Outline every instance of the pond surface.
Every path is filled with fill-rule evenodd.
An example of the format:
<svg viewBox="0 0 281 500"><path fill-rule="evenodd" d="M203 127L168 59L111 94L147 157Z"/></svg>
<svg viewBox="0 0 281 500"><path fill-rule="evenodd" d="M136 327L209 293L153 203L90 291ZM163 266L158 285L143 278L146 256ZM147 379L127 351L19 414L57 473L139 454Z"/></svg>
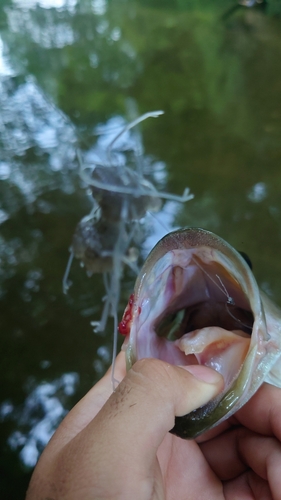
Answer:
<svg viewBox="0 0 281 500"><path fill-rule="evenodd" d="M23 498L32 469L40 453L65 413L101 376L110 364L113 326L110 319L104 333L93 333L91 321L100 319L104 289L102 275L96 274L89 278L76 259L70 271L71 286L66 296L62 291L62 280L69 254L68 250L76 225L92 208L85 186L79 175L77 149L90 161L103 157L112 136L138 115L154 110L164 110L164 115L141 123L135 132L125 134L115 153L123 163L137 140L143 151L142 160L158 190L180 195L187 185L195 198L185 203L165 202L160 212L153 217L148 215L141 221L145 236L139 244L140 260L166 231L179 226L200 226L213 231L250 256L259 285L281 305L280 255L281 234L281 7L277 0L247 8L233 1L157 0L2 0L0 46L0 225L1 386L0 391L1 448L0 465L0 497L6 500ZM119 319L132 290L135 277L131 270L125 270L121 288Z"/></svg>

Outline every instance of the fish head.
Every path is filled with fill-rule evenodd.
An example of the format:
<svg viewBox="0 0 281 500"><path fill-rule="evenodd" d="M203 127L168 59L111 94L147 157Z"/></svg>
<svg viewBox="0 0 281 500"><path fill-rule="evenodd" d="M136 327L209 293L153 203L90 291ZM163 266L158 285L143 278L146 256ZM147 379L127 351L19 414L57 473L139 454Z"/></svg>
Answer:
<svg viewBox="0 0 281 500"><path fill-rule="evenodd" d="M167 234L153 249L146 260L140 272L119 328L126 335L125 344L127 370L140 358L157 358L172 364L182 366L194 364L201 364L217 370L224 377L224 388L218 396L205 405L182 417L176 417L174 427L171 432L183 438L193 439L229 417L248 401L263 382L276 360L280 347L268 333L261 295L258 286L249 266L242 256L224 240L209 231L199 228L186 228Z"/></svg>

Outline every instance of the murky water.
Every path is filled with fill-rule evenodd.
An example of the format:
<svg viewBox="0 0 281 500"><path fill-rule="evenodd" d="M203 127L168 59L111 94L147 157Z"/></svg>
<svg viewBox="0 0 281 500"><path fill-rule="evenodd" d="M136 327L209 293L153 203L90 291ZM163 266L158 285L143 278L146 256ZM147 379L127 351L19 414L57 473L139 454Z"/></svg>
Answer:
<svg viewBox="0 0 281 500"><path fill-rule="evenodd" d="M62 279L75 226L92 208L84 186L79 176L76 149L80 149L88 160L103 156L110 136L138 114L157 109L165 110L164 116L143 122L138 129L143 149L143 160L149 168L158 189L180 194L187 185L196 197L184 205L167 201L156 219L148 216L143 221L146 236L139 251L144 256L165 230L178 226L200 226L216 232L238 249L250 254L259 285L281 304L280 264L281 228L281 13L279 1L273 0L254 8L238 7L235 1L189 1L75 0L2 0L0 51L0 149L0 253L1 363L0 414L1 426L0 497L6 500L23 498L30 474L40 452L65 413L104 372L110 363L112 340L112 322L108 323L105 334L94 334L90 322L100 318L104 291L102 277L96 274L89 279L76 259L69 274L72 284L67 295L62 294ZM120 316L133 286L133 271L126 271L122 284ZM120 147L120 156L125 155L124 148L130 147L132 136L127 135Z"/></svg>

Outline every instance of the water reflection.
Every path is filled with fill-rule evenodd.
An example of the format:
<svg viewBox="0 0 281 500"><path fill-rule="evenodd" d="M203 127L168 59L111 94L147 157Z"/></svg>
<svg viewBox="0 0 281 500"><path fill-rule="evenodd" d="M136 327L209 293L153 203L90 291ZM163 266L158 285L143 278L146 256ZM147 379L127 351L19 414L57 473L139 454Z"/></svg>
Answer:
<svg viewBox="0 0 281 500"><path fill-rule="evenodd" d="M107 4L106 0L92 0L91 5L92 5L93 13L97 15L104 15L106 12Z"/></svg>
<svg viewBox="0 0 281 500"><path fill-rule="evenodd" d="M248 196L249 200L255 203L258 203L264 200L267 196L267 187L265 183L263 182L258 182L253 186L248 194Z"/></svg>
<svg viewBox="0 0 281 500"><path fill-rule="evenodd" d="M75 158L75 151L76 139L74 129L63 114L46 98L34 80L30 78L27 82L17 86L7 79L0 84L0 105L1 109L0 124L0 143L1 151L0 178L6 182L0 184L0 204L2 217L2 222L23 205L35 202L42 192L59 188L63 191L69 193L73 192L75 186L71 172L76 169ZM24 157L28 152L29 160L27 163Z"/></svg>
<svg viewBox="0 0 281 500"><path fill-rule="evenodd" d="M106 346L101 345L97 350L97 358L93 361L93 366L96 372L101 376L104 374L105 366L106 366L110 363L111 359L111 353L107 346Z"/></svg>
<svg viewBox="0 0 281 500"><path fill-rule="evenodd" d="M46 9L55 8L60 10L62 9L66 9L70 11L71 12L73 12L75 7L77 3L77 0L13 0L13 3L15 7L17 7L25 9L34 9L38 6L39 6Z"/></svg>
<svg viewBox="0 0 281 500"><path fill-rule="evenodd" d="M3 421L11 420L16 422L18 428L8 437L8 442L12 450L19 450L19 455L25 466L32 467L36 464L38 457L50 439L58 425L67 412L65 405L69 396L74 394L79 378L78 373L65 373L61 377L50 382L43 382L37 386L35 380L29 380L29 393L26 398L23 407L15 407L11 401L4 401L0 407L0 420ZM46 367L45 361L44 367ZM49 367L48 361L47 366Z"/></svg>
<svg viewBox="0 0 281 500"><path fill-rule="evenodd" d="M7 10L8 21L10 30L15 33L24 34L29 37L31 42L37 44L46 49L56 48L58 49L73 44L75 40L75 35L71 25L67 22L60 22L53 10L47 11L42 19L40 15L34 10L26 8L22 8L22 10L10 9Z"/></svg>
<svg viewBox="0 0 281 500"><path fill-rule="evenodd" d="M189 185L196 198L184 206L167 200L157 214L147 215L136 247L141 261L160 237L174 226L197 225L215 231L236 247L250 255L258 281L277 303L281 300L280 272L281 212L280 196L281 120L280 53L280 1L268 0L265 9L239 7L223 18L227 6L223 0L182 1L166 2L140 0L108 2L101 0L2 0L0 52L0 266L1 374L2 456L0 460L0 497L8 500L25 496L14 480L15 473L27 480L17 461L18 453L31 441L29 463L34 463L44 440L31 431L44 421L42 434L46 439L56 418L83 395L104 372L110 362L112 347L112 321L102 336L93 334L90 321L100 318L104 291L102 279L99 275L88 279L76 260L71 271L72 286L67 296L62 295L61 283L75 226L93 207L80 176L75 150L80 149L85 163L107 163L106 148L116 133L138 114L154 109L164 109L165 116L143 123L140 131L126 132L117 144L111 160L117 165L133 167L141 158L144 174L159 191L182 193L184 186ZM119 318L132 290L135 274L126 267L121 289L121 303ZM63 390L63 375L71 373L79 374L80 382L73 384L73 395L67 396ZM52 416L49 424L43 420L49 411ZM11 447L16 448L10 461Z"/></svg>
<svg viewBox="0 0 281 500"><path fill-rule="evenodd" d="M14 71L12 69L10 65L8 56L5 53L5 49L4 44L1 37L0 38L0 76L12 76L14 75Z"/></svg>

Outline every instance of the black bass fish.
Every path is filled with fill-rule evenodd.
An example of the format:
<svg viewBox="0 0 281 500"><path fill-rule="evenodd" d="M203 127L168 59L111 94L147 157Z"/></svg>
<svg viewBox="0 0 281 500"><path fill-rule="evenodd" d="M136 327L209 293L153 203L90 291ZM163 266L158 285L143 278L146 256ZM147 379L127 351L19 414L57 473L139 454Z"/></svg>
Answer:
<svg viewBox="0 0 281 500"><path fill-rule="evenodd" d="M198 228L187 228L170 233L160 240L148 256L136 281L134 292L131 296L118 330L126 336L124 347L128 370L138 359L150 357L157 358L176 365L202 364L218 371L224 377L224 389L218 396L205 405L182 417L176 417L174 427L171 432L185 439L192 439L228 418L246 403L264 381L281 388L281 310L270 301L259 289L250 267L241 254L222 239L209 231Z"/></svg>

